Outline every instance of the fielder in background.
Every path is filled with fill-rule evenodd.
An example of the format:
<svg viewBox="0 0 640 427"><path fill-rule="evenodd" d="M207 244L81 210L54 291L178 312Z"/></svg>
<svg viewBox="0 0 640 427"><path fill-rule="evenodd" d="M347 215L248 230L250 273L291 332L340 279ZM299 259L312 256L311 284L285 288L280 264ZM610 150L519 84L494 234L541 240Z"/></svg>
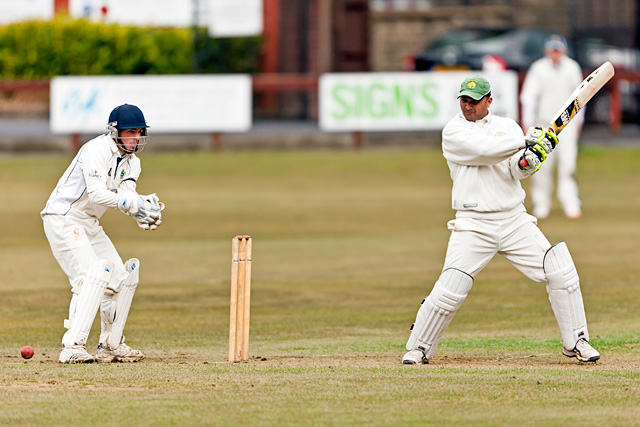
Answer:
<svg viewBox="0 0 640 427"><path fill-rule="evenodd" d="M84 144L58 182L41 213L45 232L54 256L69 279L72 293L68 317L63 324L68 329L62 340L62 348L59 358L59 363L91 363L95 360L102 362L136 362L145 357L143 353L125 344L123 332L131 304L139 279L139 262L136 258L123 262L117 251L99 223L99 219L108 208L115 208L132 217L143 230L155 230L161 223L161 211L164 206L155 194L144 196L136 193L136 184L141 172L140 160L135 153L141 151L145 145L148 126L141 110L133 105L124 104L114 108L109 117L108 132ZM101 333L95 358L85 348L91 327L99 308L101 312Z"/></svg>
<svg viewBox="0 0 640 427"><path fill-rule="evenodd" d="M583 74L579 64L567 56L567 43L563 36L551 35L545 41L545 56L532 64L525 78L520 97L522 108L522 126L523 130L535 125L545 127L555 119L552 115L559 109L573 91L583 81ZM558 138L560 143L554 155L548 159L545 166L532 177L531 194L534 215L539 218L545 218L551 213L554 172L557 165L557 195L566 216L572 219L578 219L581 215L581 203L576 178L578 147L578 142L584 120L584 111L581 111L570 125L566 127Z"/></svg>
<svg viewBox="0 0 640 427"><path fill-rule="evenodd" d="M432 291L421 305L406 346L407 352L402 359L404 364L428 363L447 327L471 290L474 278L496 254L502 255L526 276L537 282L545 282L552 308L561 332L564 355L590 363L601 356L588 342L589 336L577 272L565 242L552 246L537 226L537 219L527 213L524 205L525 193L519 181L537 172L557 143L556 134L540 127L532 127L524 137L519 125L511 119L491 115L489 108L492 102L490 83L485 78L473 75L462 82L458 97L462 113L450 120L443 130L443 153L448 164L453 182L452 206L456 213L455 219L447 223L451 233L443 270Z"/></svg>

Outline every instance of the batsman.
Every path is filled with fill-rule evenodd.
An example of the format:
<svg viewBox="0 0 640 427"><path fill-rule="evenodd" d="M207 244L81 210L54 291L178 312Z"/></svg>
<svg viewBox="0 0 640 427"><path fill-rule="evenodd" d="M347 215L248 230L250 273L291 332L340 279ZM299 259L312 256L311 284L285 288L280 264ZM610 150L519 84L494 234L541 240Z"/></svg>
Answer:
<svg viewBox="0 0 640 427"><path fill-rule="evenodd" d="M67 330L62 339L62 348L59 358L59 363L136 362L144 358L144 353L125 344L123 332L139 278L140 261L134 258L124 262L99 223L101 216L110 208L118 209L133 218L143 230L155 230L162 222L161 212L164 206L155 194L141 195L136 192L137 181L141 172L141 165L136 153L142 150L146 143L148 125L141 110L134 105L124 104L115 108L110 114L107 127L108 132L89 141L83 145L58 182L41 213L45 233L55 258L69 279L72 295L69 310L69 318L63 323ZM91 327L99 309L101 316L101 332L95 357L85 349Z"/></svg>
<svg viewBox="0 0 640 427"><path fill-rule="evenodd" d="M491 114L490 107L493 101L489 82L481 76L472 76L462 82L458 96L461 113L448 122L442 132L442 146L453 183L452 194L452 207L456 212L455 219L447 223L451 232L443 269L431 292L420 306L406 346L407 352L402 359L404 364L426 364L433 358L436 348L446 329L470 292L475 277L496 254L500 254L532 281L545 282L550 302L562 336L562 352L565 356L574 357L583 362L594 362L601 356L589 343L589 336L578 274L566 244L562 241L552 246L537 225L537 219L527 213L524 205L525 193L520 182L537 171L559 142L552 131L538 127L529 128L525 136L516 121Z"/></svg>

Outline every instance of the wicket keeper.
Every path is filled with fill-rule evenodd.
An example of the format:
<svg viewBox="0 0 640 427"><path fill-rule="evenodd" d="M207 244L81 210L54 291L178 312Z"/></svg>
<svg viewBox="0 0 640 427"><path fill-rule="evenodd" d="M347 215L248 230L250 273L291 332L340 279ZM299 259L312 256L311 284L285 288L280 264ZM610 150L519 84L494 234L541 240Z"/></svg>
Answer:
<svg viewBox="0 0 640 427"><path fill-rule="evenodd" d="M69 310L69 318L63 323L67 330L62 339L62 348L59 358L59 363L135 362L145 357L143 353L125 344L123 332L131 304L139 279L139 260L134 258L123 262L113 244L98 222L108 208L116 208L133 218L143 230L155 230L162 222L161 210L164 206L155 194L139 195L136 191L136 184L141 172L141 165L136 153L142 150L146 143L148 125L141 110L133 105L123 104L112 110L108 122L108 132L89 141L83 145L58 182L41 213L45 233L55 258L69 279L72 295ZM101 316L101 330L97 352L95 357L86 350L88 336L99 307Z"/></svg>

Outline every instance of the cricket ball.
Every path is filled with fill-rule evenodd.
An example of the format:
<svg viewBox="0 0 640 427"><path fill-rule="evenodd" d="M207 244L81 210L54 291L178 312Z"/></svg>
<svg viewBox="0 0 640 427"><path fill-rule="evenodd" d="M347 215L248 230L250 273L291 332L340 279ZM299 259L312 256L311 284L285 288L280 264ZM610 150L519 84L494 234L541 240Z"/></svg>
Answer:
<svg viewBox="0 0 640 427"><path fill-rule="evenodd" d="M29 359L34 356L34 351L32 347L28 346L24 346L21 351L21 354L24 359Z"/></svg>

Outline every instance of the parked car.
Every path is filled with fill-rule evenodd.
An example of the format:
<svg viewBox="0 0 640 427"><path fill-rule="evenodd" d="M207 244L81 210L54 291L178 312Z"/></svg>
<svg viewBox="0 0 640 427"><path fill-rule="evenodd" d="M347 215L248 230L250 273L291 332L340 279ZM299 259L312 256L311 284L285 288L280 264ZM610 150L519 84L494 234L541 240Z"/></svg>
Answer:
<svg viewBox="0 0 640 427"><path fill-rule="evenodd" d="M640 49L609 45L603 39L597 38L586 38L581 40L578 45L578 60L585 69L593 69L600 65L606 61L610 61L617 70L624 70L631 71L640 70Z"/></svg>
<svg viewBox="0 0 640 427"><path fill-rule="evenodd" d="M437 68L458 69L469 69L466 65L459 67L457 63L457 58L461 53L464 45L471 42L492 38L503 34L509 30L505 29L479 28L464 28L450 31L443 34L434 39L420 54L406 58L406 60L404 68L408 71L424 71L433 70Z"/></svg>
<svg viewBox="0 0 640 427"><path fill-rule="evenodd" d="M494 62L503 64L505 68L520 71L526 71L533 62L544 55L544 41L551 31L542 29L514 29L509 31L503 30L488 30L484 33L480 33L474 30L468 33L458 30L437 39L424 49L422 53L416 56L413 61L407 61L409 67L404 67L408 70L420 71L460 69L481 70L488 56ZM464 40L465 36L477 35L477 38ZM411 63L415 64L412 70L410 67Z"/></svg>
<svg viewBox="0 0 640 427"><path fill-rule="evenodd" d="M411 71L469 70L486 70L490 67L514 70L524 74L534 61L544 56L544 40L553 32L545 29L500 29L472 28L470 29L457 29L442 35L429 44L420 54L406 59L404 70ZM636 49L608 45L603 39L587 38L579 38L576 47L570 43L568 55L581 63L585 76L607 60L612 62L616 70L636 73L640 72L640 50ZM640 119L640 84L625 82L620 87L622 121L637 123ZM588 122L597 123L608 123L610 112L609 91L600 91L589 104L586 112Z"/></svg>

